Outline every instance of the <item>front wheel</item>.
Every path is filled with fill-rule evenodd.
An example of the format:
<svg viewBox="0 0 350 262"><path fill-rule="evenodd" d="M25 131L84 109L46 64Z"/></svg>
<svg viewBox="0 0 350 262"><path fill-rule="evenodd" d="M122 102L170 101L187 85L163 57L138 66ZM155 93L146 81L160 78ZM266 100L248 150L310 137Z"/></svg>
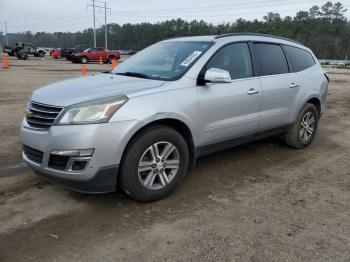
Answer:
<svg viewBox="0 0 350 262"><path fill-rule="evenodd" d="M121 167L120 180L120 186L122 190L136 200L143 202L155 201L166 197L171 193L185 176L187 172L189 161L189 152L187 144L183 136L173 129L165 126L158 125L147 129L138 134L133 138L128 147L124 156Z"/></svg>
<svg viewBox="0 0 350 262"><path fill-rule="evenodd" d="M87 57L81 57L80 60L81 63L86 64L88 63L88 61Z"/></svg>
<svg viewBox="0 0 350 262"><path fill-rule="evenodd" d="M309 145L313 140L315 136L317 131L319 118L319 114L317 109L314 104L307 103L300 111L297 118L295 122L291 127L286 135L285 140L286 144L292 147L300 149L305 147Z"/></svg>

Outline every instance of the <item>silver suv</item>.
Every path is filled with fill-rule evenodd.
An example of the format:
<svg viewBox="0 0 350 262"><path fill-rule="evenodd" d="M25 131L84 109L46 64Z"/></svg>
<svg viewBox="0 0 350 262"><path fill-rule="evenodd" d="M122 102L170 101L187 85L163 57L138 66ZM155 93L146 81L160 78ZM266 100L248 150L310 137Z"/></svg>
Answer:
<svg viewBox="0 0 350 262"><path fill-rule="evenodd" d="M319 118L324 113L328 79L311 50L299 43L285 38L256 34L229 34L225 35L178 38L159 42L145 49L121 64L111 72L69 80L49 85L35 91L26 107L26 114L21 127L24 160L36 173L46 179L76 191L91 193L113 192L118 187L135 199L141 201L153 201L163 198L171 193L185 176L189 167L195 164L197 158L206 154L272 135L283 135L287 145L296 148L303 148L311 143L316 134Z"/></svg>

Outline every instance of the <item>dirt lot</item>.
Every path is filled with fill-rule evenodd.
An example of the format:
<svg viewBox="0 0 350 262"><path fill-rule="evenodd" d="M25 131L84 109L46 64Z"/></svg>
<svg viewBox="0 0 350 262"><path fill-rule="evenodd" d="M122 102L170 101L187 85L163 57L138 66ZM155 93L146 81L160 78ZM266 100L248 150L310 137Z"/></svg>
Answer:
<svg viewBox="0 0 350 262"><path fill-rule="evenodd" d="M283 146L276 139L268 139L201 158L181 187L171 196L165 200L149 204L139 204L120 193L92 196L71 192L39 180L20 160L19 127L25 104L34 89L48 83L80 75L81 66L65 62L30 58L27 62L10 59L10 70L0 69L0 237L0 261L306 261L350 261L350 75L349 71L331 71L327 111L320 124L319 134L311 146L303 150L294 150ZM107 70L110 65L88 65L88 72Z"/></svg>

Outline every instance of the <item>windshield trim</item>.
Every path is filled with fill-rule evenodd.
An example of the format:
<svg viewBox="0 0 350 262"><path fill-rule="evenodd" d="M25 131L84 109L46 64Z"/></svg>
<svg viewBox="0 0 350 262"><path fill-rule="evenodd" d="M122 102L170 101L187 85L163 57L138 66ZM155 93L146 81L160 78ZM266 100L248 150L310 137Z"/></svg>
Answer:
<svg viewBox="0 0 350 262"><path fill-rule="evenodd" d="M182 42L195 43L208 44L208 48L197 57L196 58L185 70L175 77L170 78L156 77L149 75L149 80L157 80L170 82L171 81L175 81L180 79L191 69L193 65L197 63L199 60L215 43L214 41L173 41L166 40L155 43L154 45L159 43L166 42L175 42L184 43ZM114 71L110 72L118 76L119 72L112 72ZM129 76L132 77L134 76Z"/></svg>

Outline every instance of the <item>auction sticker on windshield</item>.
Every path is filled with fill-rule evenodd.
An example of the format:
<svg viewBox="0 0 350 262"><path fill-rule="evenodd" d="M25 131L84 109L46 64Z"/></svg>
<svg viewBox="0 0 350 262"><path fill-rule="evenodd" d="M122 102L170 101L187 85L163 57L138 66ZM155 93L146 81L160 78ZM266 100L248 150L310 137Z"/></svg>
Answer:
<svg viewBox="0 0 350 262"><path fill-rule="evenodd" d="M181 66L187 67L203 52L199 51L195 51L187 57L181 64Z"/></svg>

